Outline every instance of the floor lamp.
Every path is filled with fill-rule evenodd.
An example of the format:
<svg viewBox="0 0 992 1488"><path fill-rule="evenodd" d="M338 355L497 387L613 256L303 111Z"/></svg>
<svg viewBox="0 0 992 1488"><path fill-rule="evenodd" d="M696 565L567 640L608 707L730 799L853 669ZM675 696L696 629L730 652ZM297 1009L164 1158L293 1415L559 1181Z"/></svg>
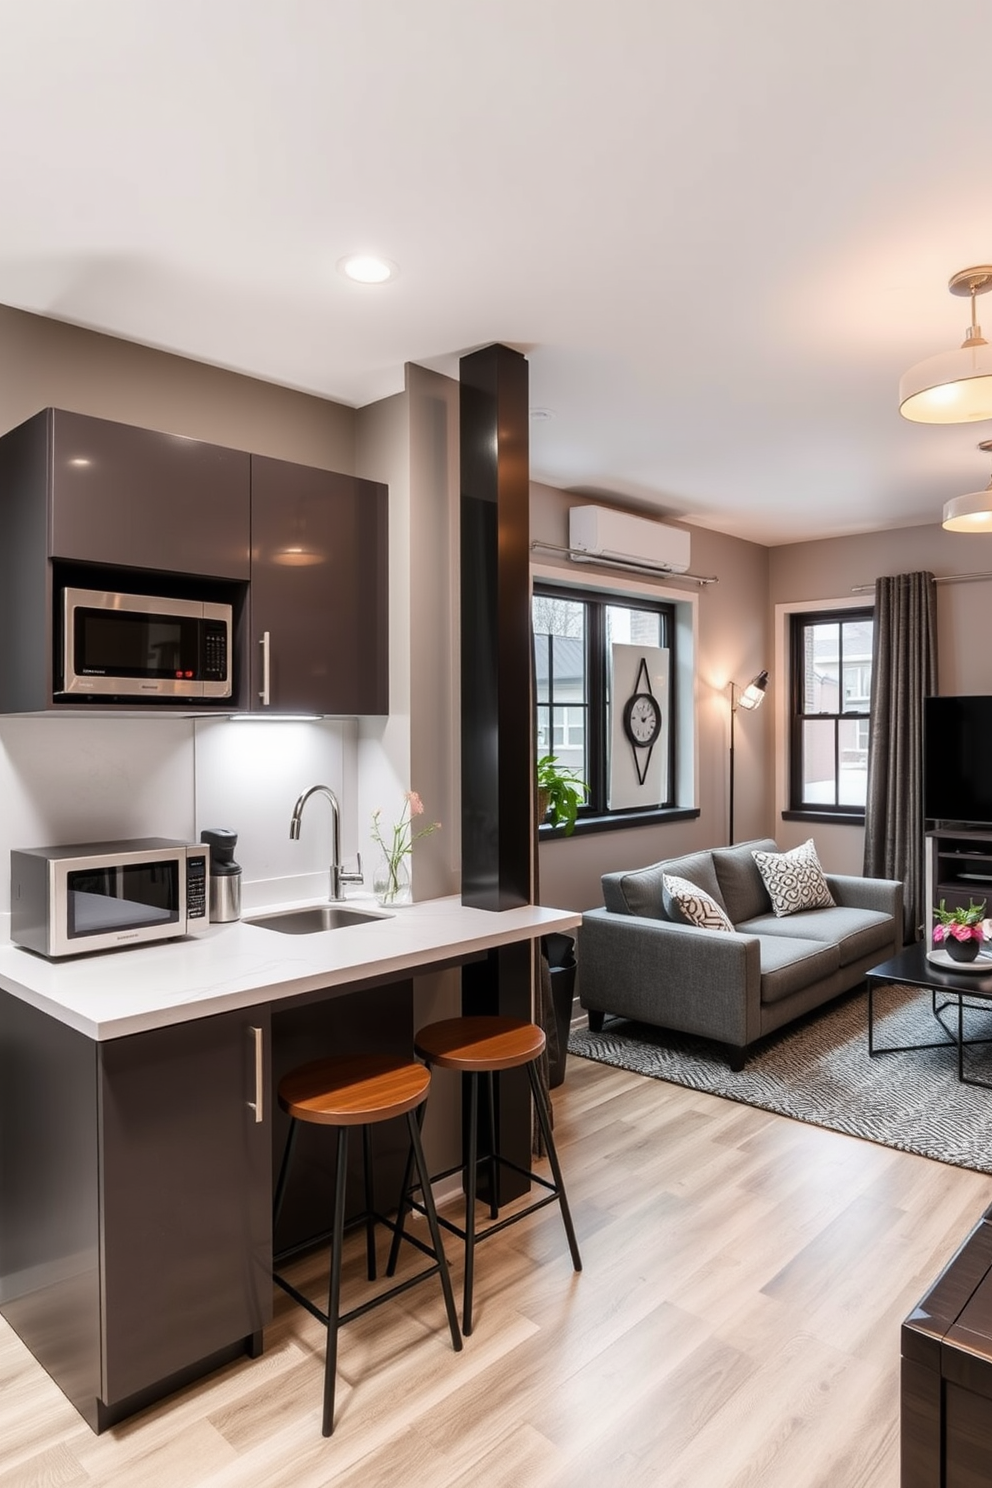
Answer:
<svg viewBox="0 0 992 1488"><path fill-rule="evenodd" d="M731 703L729 767L729 845L734 845L735 764L735 721L737 710L753 711L763 702L768 683L769 675L767 670L761 670L744 689L740 689L732 680L731 684Z"/></svg>

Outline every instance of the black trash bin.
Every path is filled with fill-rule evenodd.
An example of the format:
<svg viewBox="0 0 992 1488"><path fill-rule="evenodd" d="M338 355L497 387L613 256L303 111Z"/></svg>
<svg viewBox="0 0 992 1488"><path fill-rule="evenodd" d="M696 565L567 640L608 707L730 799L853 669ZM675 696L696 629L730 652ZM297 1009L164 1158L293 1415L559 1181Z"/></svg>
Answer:
<svg viewBox="0 0 992 1488"><path fill-rule="evenodd" d="M575 939L565 934L551 933L541 938L542 950L548 961L549 967L557 1037L557 1057L549 1060L549 1085L552 1090L564 1082L567 1050L574 998L576 970Z"/></svg>

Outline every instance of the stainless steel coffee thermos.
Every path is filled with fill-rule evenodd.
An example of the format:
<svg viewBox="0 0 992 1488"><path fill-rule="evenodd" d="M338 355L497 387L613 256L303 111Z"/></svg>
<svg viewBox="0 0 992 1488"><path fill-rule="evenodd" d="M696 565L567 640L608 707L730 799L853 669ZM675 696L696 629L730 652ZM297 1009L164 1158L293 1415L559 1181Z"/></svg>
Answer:
<svg viewBox="0 0 992 1488"><path fill-rule="evenodd" d="M210 847L209 919L211 923L223 923L238 920L241 916L242 868L234 860L234 852L238 838L237 833L229 829L213 828L201 830L200 841Z"/></svg>

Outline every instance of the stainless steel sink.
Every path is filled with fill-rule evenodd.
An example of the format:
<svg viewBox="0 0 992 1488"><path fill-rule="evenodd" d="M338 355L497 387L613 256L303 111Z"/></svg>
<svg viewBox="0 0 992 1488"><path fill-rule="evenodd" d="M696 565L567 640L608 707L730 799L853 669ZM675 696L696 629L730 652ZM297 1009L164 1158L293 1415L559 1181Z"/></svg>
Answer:
<svg viewBox="0 0 992 1488"><path fill-rule="evenodd" d="M328 904L278 912L256 917L247 917L245 923L286 934L302 935L348 927L390 918L391 915L356 909L337 904Z"/></svg>

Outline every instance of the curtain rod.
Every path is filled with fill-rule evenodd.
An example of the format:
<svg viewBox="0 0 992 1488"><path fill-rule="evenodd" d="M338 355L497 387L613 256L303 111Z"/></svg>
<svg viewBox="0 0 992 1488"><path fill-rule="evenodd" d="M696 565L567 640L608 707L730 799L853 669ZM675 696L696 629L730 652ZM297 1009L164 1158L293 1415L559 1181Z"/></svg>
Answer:
<svg viewBox="0 0 992 1488"><path fill-rule="evenodd" d="M609 567L666 581L680 581L691 582L702 586L717 583L718 579L714 576L702 576L638 563L634 560L628 561L622 559L593 556L584 551L554 545L538 541L532 541L530 550L563 555L574 561L589 563L597 567Z"/></svg>
<svg viewBox="0 0 992 1488"><path fill-rule="evenodd" d="M992 580L992 572L977 572L966 574L935 576L935 584L962 582L971 582ZM851 594L871 593L875 591L875 583L852 586Z"/></svg>

